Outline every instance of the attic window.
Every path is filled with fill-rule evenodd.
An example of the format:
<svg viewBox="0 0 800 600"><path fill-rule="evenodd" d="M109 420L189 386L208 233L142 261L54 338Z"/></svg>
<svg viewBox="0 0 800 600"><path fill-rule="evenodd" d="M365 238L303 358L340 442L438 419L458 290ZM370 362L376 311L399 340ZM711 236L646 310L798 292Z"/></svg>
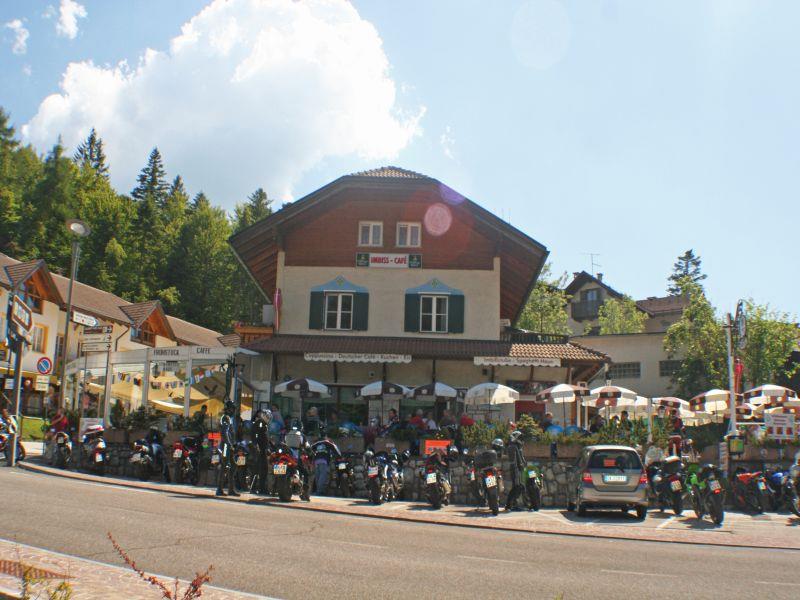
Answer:
<svg viewBox="0 0 800 600"><path fill-rule="evenodd" d="M156 335L155 333L147 322L146 322L137 328L135 327L131 328L131 332L130 337L131 341L139 343L151 347L155 347L156 341Z"/></svg>

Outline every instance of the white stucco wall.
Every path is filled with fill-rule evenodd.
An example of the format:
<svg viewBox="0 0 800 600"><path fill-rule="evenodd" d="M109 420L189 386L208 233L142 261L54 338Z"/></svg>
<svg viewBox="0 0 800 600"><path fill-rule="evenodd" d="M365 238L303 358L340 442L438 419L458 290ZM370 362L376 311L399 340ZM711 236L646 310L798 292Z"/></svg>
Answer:
<svg viewBox="0 0 800 600"><path fill-rule="evenodd" d="M493 270L455 270L367 268L285 267L282 252L278 259L278 286L282 291L283 302L280 318L280 334L290 334L392 336L480 339L500 339L500 259L496 258ZM404 312L405 290L425 284L435 278L448 286L463 291L465 298L465 311L464 332L460 334L438 334L408 333L404 331ZM354 285L366 287L369 292L369 329L365 331L322 331L308 329L311 288L328 282L341 275Z"/></svg>

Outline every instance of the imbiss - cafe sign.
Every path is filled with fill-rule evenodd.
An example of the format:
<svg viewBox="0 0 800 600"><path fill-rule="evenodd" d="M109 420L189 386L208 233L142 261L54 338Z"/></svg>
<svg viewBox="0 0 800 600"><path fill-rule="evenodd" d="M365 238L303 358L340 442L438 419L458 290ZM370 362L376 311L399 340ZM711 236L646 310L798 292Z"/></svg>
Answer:
<svg viewBox="0 0 800 600"><path fill-rule="evenodd" d="M384 268L421 268L422 264L421 254L403 254L381 253L356 253L356 266L361 267Z"/></svg>

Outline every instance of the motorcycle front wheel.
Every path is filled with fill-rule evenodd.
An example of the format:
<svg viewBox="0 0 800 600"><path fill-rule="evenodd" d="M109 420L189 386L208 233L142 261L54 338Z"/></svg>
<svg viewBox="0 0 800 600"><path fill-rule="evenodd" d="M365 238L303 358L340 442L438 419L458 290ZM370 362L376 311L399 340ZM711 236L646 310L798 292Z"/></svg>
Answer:
<svg viewBox="0 0 800 600"><path fill-rule="evenodd" d="M489 507L493 515L497 515L499 512L499 500L498 491L496 486L488 489L486 494L488 502Z"/></svg>

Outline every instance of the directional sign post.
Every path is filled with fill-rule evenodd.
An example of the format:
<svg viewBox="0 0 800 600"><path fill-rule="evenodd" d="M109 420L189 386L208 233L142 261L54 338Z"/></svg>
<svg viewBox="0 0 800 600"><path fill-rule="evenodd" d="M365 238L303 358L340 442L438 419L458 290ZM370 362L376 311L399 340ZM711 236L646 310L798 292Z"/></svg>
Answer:
<svg viewBox="0 0 800 600"><path fill-rule="evenodd" d="M21 333L27 333L32 327L32 313L30 309L19 296L14 295L11 310L11 321L17 326L17 330Z"/></svg>
<svg viewBox="0 0 800 600"><path fill-rule="evenodd" d="M111 345L111 340L113 328L110 326L99 326L95 327L85 327L83 333L81 349L85 352L109 352Z"/></svg>
<svg viewBox="0 0 800 600"><path fill-rule="evenodd" d="M95 317L81 313L77 311L73 311L72 316L72 321L75 323L94 328L98 325L98 321Z"/></svg>

